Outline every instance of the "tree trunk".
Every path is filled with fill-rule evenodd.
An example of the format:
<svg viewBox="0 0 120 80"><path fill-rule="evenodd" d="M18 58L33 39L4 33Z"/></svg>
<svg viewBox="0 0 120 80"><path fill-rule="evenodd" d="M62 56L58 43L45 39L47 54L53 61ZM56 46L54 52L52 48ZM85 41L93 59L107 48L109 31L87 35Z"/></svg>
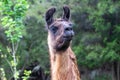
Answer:
<svg viewBox="0 0 120 80"><path fill-rule="evenodd" d="M117 80L120 80L120 63L118 61L117 66Z"/></svg>
<svg viewBox="0 0 120 80"><path fill-rule="evenodd" d="M112 70L112 75L111 73L112 77L112 80L115 80L114 73L114 61L112 64L112 68L111 66Z"/></svg>

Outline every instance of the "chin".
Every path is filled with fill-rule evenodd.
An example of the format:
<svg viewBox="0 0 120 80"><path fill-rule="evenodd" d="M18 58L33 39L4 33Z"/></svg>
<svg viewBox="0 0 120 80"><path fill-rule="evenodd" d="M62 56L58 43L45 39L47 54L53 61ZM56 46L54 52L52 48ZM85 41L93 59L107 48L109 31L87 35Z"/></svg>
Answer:
<svg viewBox="0 0 120 80"><path fill-rule="evenodd" d="M62 39L64 40L60 43L57 43L59 44L55 46L56 51L65 51L69 46L71 42L71 40L69 39Z"/></svg>

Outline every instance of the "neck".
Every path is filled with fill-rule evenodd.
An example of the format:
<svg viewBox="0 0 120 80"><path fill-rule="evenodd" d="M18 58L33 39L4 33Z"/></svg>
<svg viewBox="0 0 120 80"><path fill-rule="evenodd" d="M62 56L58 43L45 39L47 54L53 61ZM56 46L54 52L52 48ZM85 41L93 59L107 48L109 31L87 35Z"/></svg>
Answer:
<svg viewBox="0 0 120 80"><path fill-rule="evenodd" d="M53 49L49 48L50 53L51 67L51 75L52 79L50 80L80 80L79 76L79 72L77 66L76 59L74 54L70 47L68 47L68 49L64 51L58 52Z"/></svg>

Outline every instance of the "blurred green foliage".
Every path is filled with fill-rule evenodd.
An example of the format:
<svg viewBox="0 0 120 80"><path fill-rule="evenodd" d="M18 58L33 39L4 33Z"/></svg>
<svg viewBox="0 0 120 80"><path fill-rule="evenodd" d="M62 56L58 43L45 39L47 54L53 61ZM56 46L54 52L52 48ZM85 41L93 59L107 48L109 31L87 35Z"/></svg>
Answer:
<svg viewBox="0 0 120 80"><path fill-rule="evenodd" d="M19 45L18 50L17 58L20 60L18 64L18 69L21 69L26 66L32 62L37 61L39 61L42 67L47 71L49 71L49 67L50 67L48 50L47 43L47 30L45 27L46 22L45 24L44 16L47 9L53 6L57 7L57 12L55 17L61 17L62 13L62 5L66 5L70 6L71 10L71 20L73 21L74 25L75 36L72 43L72 48L76 55L79 67L79 68L83 67L89 69L95 69L103 66L108 64L112 66L114 62L120 62L120 36L119 38L120 32L120 5L120 1L118 0L67 0L28 0L29 5L29 8L25 15L23 20L24 26L23 31L19 31L19 29L17 34L23 34L23 37L21 37ZM9 46L9 41L5 39L7 35L3 34L4 29L0 28L0 33L2 33L0 37L0 48L2 52L2 53L6 53L5 49L8 44ZM10 70L7 63L6 62L1 56L0 59L0 67L4 67L7 74L8 72ZM8 15L12 16L14 18L18 17L20 16L15 16L13 15L17 14L11 11L8 11ZM100 77L96 78L95 80L108 80L108 79L105 75L105 79L100 79ZM19 25L19 22L21 25L21 22L18 18L18 23L14 25ZM16 7L14 8L19 8L20 5L15 5ZM23 8L28 6L28 5L24 5ZM9 27L10 22L6 25ZM10 74L6 76L10 78ZM16 12L22 12L17 9L18 11ZM10 9L10 5L6 5L9 7ZM14 28L11 29L14 30ZM1 15L0 18L2 17ZM5 54L8 55L10 54Z"/></svg>
<svg viewBox="0 0 120 80"><path fill-rule="evenodd" d="M5 59L8 64L10 68L10 71L13 76L15 80L17 80L17 79L19 75L19 71L18 73L17 66L19 61L19 57L18 59L16 54L17 52L20 39L21 37L22 39L23 33L22 31L24 30L23 18L25 15L26 10L27 10L29 5L28 5L26 0L20 0L22 1L18 0L14 1L10 0L3 0L1 1L0 2L0 6L3 6L0 9L2 18L1 19L1 23L3 27L5 35L6 35L7 40L9 43L10 44L5 46L7 47L5 48L7 52L6 53L2 51L5 51L3 50L5 49L1 50L1 57ZM9 54L9 56L6 55Z"/></svg>

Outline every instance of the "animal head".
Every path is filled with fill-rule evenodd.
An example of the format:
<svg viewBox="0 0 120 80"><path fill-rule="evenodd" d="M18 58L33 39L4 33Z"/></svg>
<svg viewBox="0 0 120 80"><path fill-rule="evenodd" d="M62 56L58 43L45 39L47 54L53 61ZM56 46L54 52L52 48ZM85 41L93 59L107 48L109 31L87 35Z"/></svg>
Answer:
<svg viewBox="0 0 120 80"><path fill-rule="evenodd" d="M70 10L68 6L64 6L63 9L63 13L62 17L58 19L54 19L53 16L56 11L56 8L51 8L46 12L45 17L46 22L48 30L48 42L49 46L56 50L57 51L65 51L69 46L72 39L74 35L74 32L72 28L72 24L70 20Z"/></svg>

